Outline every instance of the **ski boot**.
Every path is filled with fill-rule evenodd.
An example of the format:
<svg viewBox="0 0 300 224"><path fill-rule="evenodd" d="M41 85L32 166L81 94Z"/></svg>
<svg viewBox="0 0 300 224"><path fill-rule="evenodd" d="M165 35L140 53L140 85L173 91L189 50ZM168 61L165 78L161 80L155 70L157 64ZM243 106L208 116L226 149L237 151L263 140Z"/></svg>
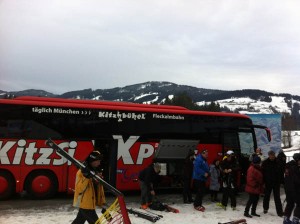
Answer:
<svg viewBox="0 0 300 224"><path fill-rule="evenodd" d="M299 218L294 216L292 220L292 224L299 224L300 219Z"/></svg>

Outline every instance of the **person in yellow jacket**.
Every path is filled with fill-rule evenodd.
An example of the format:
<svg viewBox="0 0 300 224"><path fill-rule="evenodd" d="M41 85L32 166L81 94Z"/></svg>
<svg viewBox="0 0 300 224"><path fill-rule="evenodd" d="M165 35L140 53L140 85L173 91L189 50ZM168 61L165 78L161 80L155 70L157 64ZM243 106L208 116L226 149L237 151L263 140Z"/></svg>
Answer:
<svg viewBox="0 0 300 224"><path fill-rule="evenodd" d="M102 159L102 157L99 151L92 151L89 155L85 161L86 168L77 171L76 177L74 198L73 205L74 206L79 208L78 214L72 224L84 224L86 220L90 224L94 224L98 220L98 216L96 212L96 206L102 206L106 202L104 193L103 186L98 183L93 179L91 173L90 175L90 170L94 172L101 177L101 173L99 169L100 164Z"/></svg>

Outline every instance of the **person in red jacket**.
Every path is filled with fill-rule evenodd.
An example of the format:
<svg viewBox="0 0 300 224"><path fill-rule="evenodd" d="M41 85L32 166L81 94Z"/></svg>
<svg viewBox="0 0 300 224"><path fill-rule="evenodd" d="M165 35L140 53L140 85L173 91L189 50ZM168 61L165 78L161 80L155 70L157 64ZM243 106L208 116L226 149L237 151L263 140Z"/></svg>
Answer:
<svg viewBox="0 0 300 224"><path fill-rule="evenodd" d="M246 205L244 213L244 216L251 218L254 216L260 217L261 216L256 213L256 208L258 203L260 194L263 193L263 185L264 181L263 180L263 176L260 164L261 164L261 160L259 156L254 156L252 160L252 165L248 168L247 173L247 181L246 185L245 190L249 195L249 198ZM249 212L251 206L251 214L250 216Z"/></svg>

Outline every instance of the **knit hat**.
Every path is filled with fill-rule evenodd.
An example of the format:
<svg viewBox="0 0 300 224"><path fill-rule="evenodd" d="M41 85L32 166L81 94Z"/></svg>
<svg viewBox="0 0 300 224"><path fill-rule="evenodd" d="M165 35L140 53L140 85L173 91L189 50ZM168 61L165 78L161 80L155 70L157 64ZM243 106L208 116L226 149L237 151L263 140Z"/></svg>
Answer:
<svg viewBox="0 0 300 224"><path fill-rule="evenodd" d="M295 161L299 161L300 159L300 153L294 153L293 158Z"/></svg>
<svg viewBox="0 0 300 224"><path fill-rule="evenodd" d="M271 149L268 153L268 155L275 155L275 152L272 150Z"/></svg>
<svg viewBox="0 0 300 224"><path fill-rule="evenodd" d="M252 160L253 164L260 164L261 160L262 159L258 156L254 156Z"/></svg>
<svg viewBox="0 0 300 224"><path fill-rule="evenodd" d="M100 152L98 151L92 151L87 158L86 161L89 163L99 160L101 161L103 157L102 156Z"/></svg>

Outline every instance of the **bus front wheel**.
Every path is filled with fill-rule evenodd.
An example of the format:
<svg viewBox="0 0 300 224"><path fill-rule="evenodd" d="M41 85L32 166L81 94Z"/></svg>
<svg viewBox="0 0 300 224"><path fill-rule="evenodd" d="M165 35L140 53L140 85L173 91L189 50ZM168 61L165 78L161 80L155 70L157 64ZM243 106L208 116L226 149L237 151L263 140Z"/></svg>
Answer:
<svg viewBox="0 0 300 224"><path fill-rule="evenodd" d="M0 200L5 200L10 198L11 197L12 197L16 190L16 186L14 178L9 172L2 170L0 170Z"/></svg>
<svg viewBox="0 0 300 224"><path fill-rule="evenodd" d="M43 170L39 170L37 171L33 171L27 178L25 184L25 188L27 192L30 196L31 197L35 199L47 199L52 197L57 193L58 189L58 182L56 177L55 174L50 171Z"/></svg>

